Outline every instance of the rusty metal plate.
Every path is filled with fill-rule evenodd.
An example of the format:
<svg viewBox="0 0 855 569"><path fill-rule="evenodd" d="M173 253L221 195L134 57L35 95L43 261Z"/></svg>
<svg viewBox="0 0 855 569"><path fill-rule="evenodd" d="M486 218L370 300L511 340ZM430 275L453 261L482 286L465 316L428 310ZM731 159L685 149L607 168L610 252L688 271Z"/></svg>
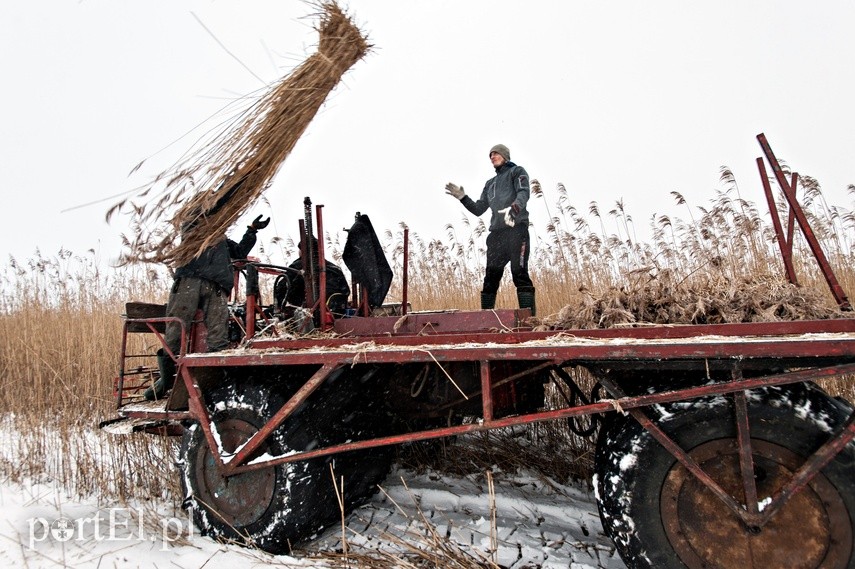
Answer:
<svg viewBox="0 0 855 569"><path fill-rule="evenodd" d="M694 476L677 463L667 477L660 496L661 515L668 539L684 563L691 569L712 568L763 568L780 567L812 569L845 567L852 550L852 524L843 500L833 485L820 473L808 487L791 498L764 528L749 528ZM752 440L758 498L761 505L789 480L805 460L784 447L759 440ZM689 453L708 474L742 505L744 501L737 445L734 439L723 439L699 445Z"/></svg>
<svg viewBox="0 0 855 569"><path fill-rule="evenodd" d="M275 489L275 467L265 468L228 477L223 477L213 455L204 441L196 450L200 454L195 462L195 471L190 473L195 483L194 489L201 503L205 504L220 518L235 528L245 527L261 518L271 503ZM227 419L217 424L223 450L230 454L249 439L258 429L249 423L238 419ZM256 452L259 454L265 451L264 445Z"/></svg>

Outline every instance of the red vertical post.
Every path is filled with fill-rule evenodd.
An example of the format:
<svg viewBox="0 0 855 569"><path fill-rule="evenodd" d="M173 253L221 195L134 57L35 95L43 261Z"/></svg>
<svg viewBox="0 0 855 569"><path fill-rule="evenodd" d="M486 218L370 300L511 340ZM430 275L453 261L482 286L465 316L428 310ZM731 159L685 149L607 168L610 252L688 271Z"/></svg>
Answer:
<svg viewBox="0 0 855 569"><path fill-rule="evenodd" d="M790 243L790 248L792 251L792 246L794 233L795 217L792 212L792 209L790 209L788 217L787 238L787 242ZM798 179L798 174L793 171L791 178L791 186L794 192L796 191Z"/></svg>
<svg viewBox="0 0 855 569"><path fill-rule="evenodd" d="M246 340L250 340L255 336L256 304L256 296L253 294L248 294L246 297L245 320L246 336Z"/></svg>
<svg viewBox="0 0 855 569"><path fill-rule="evenodd" d="M405 226L403 236L403 267L402 300L402 315L407 315L408 293L408 260L409 256L408 249L408 228Z"/></svg>
<svg viewBox="0 0 855 569"><path fill-rule="evenodd" d="M737 428L737 436L741 475L743 484L744 502L749 515L755 516L759 514L758 496L755 475L752 445L750 435L750 425L748 415L747 401L745 391L740 391L733 394ZM733 380L738 380L742 379L741 373L735 371Z"/></svg>
<svg viewBox="0 0 855 569"><path fill-rule="evenodd" d="M792 238L788 239L784 234L777 207L771 188L763 160L764 159L757 157L757 163L764 189L775 233L781 253L788 281L792 284L797 285L798 283L792 260ZM792 223L793 216L791 214L790 219L790 223Z"/></svg>
<svg viewBox="0 0 855 569"><path fill-rule="evenodd" d="M841 309L850 310L851 306L847 297L839 283L827 259L818 242L800 205L796 199L794 188L790 187L780 166L764 134L760 133L757 138L772 168L776 178L792 210L792 214L798 222L804 236L811 250L819 265L833 296Z"/></svg>
<svg viewBox="0 0 855 569"><path fill-rule="evenodd" d="M127 351L128 329L128 323L126 320L123 324L119 374L116 389L116 409L120 408L122 404L125 372L125 367Z"/></svg>
<svg viewBox="0 0 855 569"><path fill-rule="evenodd" d="M489 361L481 361L480 365L481 385L482 397L483 419L485 423L489 423L493 421L493 411L492 386Z"/></svg>
<svg viewBox="0 0 855 569"><path fill-rule="evenodd" d="M328 311L326 303L327 299L326 294L326 273L324 243L324 238L322 212L323 205L319 204L316 207L316 219L318 238L318 259L319 281L319 309L319 316L320 326L322 330L328 329L331 324L331 317L328 321Z"/></svg>

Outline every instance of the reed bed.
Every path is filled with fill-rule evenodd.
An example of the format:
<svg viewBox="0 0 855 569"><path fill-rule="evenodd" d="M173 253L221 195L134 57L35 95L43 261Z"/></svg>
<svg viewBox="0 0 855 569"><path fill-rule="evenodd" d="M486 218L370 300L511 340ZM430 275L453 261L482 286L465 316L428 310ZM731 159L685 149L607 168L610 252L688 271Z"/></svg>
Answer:
<svg viewBox="0 0 855 569"><path fill-rule="evenodd" d="M23 263L11 258L2 277L0 300L0 405L3 443L0 453L0 474L13 481L46 477L57 481L74 495L96 495L108 500L147 496L177 496L171 442L136 435L128 438L106 437L96 429L99 421L108 418L114 407L111 378L117 374L122 311L126 299L152 300L163 297L164 275L138 267L133 271L104 271L93 255L77 256L65 250L52 257L36 256Z"/></svg>
<svg viewBox="0 0 855 569"><path fill-rule="evenodd" d="M126 300L164 303L171 279L163 267L138 265L106 270L92 254L78 255L63 250L52 256L37 255L25 261L11 258L0 276L0 435L3 439L0 474L10 480L45 477L57 480L72 494L101 496L105 500L161 497L181 502L173 465L175 442L145 435L120 437L99 433L96 423L113 415L112 379L117 373L122 314ZM725 169L721 189L707 206L690 208L678 194L674 196L679 207L685 207L689 221L663 215L649 219L650 241L636 239L633 220L620 202L607 211L595 202L577 210L562 184L550 191L538 188L529 209L542 207L550 213L547 226L531 228L534 243L531 272L538 291L539 324L602 327L650 321L706 322L781 319L852 317L837 308L803 240L797 236L794 247L800 286L786 284L770 225L754 204L739 197L737 186ZM419 455L417 447L401 457L408 464L455 472L485 471L498 464L505 472L541 464L544 479L584 478L590 470L592 440L573 436L561 423L465 438L453 452ZM485 227L480 219L444 228L444 235L429 238L410 232L409 299L415 309L476 308L483 271ZM812 225L845 291L855 291L852 245L855 238L855 215L851 209L827 205L816 181L805 177L799 190ZM394 271L401 276L404 226L384 231L380 237ZM297 253L289 237L274 237L277 247L259 247L266 262L284 264ZM344 239L339 234L324 235L330 257L339 262ZM833 393L855 401L852 381L836 381L826 385ZM498 307L517 305L509 279L502 285ZM395 279L388 301L401 299L401 280ZM489 561L475 557L469 566L489 566ZM269 258L267 251L280 251L286 258ZM564 462L543 458L565 456Z"/></svg>

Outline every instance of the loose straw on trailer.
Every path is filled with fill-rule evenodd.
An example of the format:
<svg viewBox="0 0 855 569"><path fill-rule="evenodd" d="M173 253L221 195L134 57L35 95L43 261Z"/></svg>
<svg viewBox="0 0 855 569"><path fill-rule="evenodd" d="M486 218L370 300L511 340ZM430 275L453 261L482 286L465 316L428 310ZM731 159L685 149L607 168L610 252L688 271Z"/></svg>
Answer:
<svg viewBox="0 0 855 569"><path fill-rule="evenodd" d="M131 216L132 236L123 238L122 263L141 262L166 263L174 267L180 266L223 238L226 232L261 196L328 96L347 70L366 55L371 48L366 37L335 2L319 3L319 49L291 73L260 96L250 108L224 127L222 133L167 171L162 173L133 200L120 202L110 209L107 218L119 211L127 211ZM165 186L158 192L153 191L156 186Z"/></svg>

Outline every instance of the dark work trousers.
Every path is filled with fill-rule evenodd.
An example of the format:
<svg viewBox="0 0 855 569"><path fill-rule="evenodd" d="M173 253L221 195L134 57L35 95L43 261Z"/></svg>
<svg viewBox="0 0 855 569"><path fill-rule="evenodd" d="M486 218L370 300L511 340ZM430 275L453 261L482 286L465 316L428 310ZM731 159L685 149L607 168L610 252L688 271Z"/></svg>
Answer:
<svg viewBox="0 0 855 569"><path fill-rule="evenodd" d="M182 277L175 280L167 304L167 316L179 318L184 324L185 330L189 336L191 322L198 308L204 312L204 320L207 330L207 342L209 351L220 351L228 346L228 327L229 313L227 301L228 293L215 283L207 280L193 277ZM176 323L168 323L166 327L165 340L169 348L177 358L181 348L181 327Z"/></svg>
<svg viewBox="0 0 855 569"><path fill-rule="evenodd" d="M529 230L527 225L523 225L494 230L488 234L486 241L487 248L486 259L486 269L482 293L495 294L498 290L505 266L510 262L513 281L517 288L534 286L528 274L528 262L530 250Z"/></svg>

